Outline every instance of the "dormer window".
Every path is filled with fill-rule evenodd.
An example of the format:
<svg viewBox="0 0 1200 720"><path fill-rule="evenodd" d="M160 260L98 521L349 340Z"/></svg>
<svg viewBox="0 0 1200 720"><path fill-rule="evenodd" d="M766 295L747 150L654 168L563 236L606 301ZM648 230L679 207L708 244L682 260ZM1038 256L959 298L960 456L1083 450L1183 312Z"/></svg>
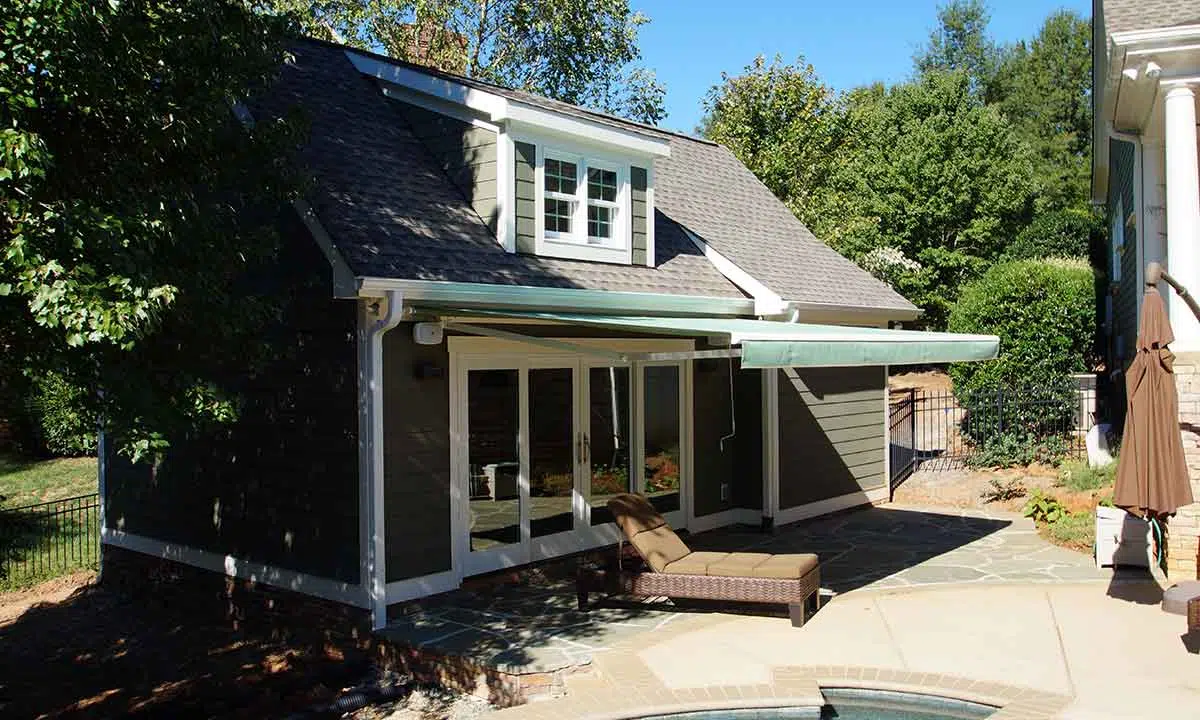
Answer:
<svg viewBox="0 0 1200 720"><path fill-rule="evenodd" d="M541 153L536 175L541 189L539 196L541 222L538 254L572 258L628 263L631 256L629 218L629 164L572 153L547 146Z"/></svg>

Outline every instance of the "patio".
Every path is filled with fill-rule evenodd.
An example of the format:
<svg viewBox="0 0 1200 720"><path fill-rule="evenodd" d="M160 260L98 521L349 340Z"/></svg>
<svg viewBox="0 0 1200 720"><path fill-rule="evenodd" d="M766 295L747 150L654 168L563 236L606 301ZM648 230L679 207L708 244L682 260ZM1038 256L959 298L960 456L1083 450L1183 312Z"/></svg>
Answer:
<svg viewBox="0 0 1200 720"><path fill-rule="evenodd" d="M1089 557L1050 545L1039 538L1031 521L1009 513L894 506L872 507L798 523L768 534L746 528L727 528L687 538L692 549L746 550L777 553L814 551L822 557L822 591L827 598L861 590L898 591L951 584L1105 583L1113 579L1113 572L1097 570ZM680 605L664 600L637 602L619 599L604 601L587 613L577 611L571 572L575 563L567 561L526 581L454 592L408 606L405 614L395 617L383 634L393 642L431 654L459 657L482 669L513 676L539 675L551 693L560 692L565 675L587 668L596 657L652 642L655 635L674 630L673 626L729 617L726 613L762 615L762 609L695 603Z"/></svg>

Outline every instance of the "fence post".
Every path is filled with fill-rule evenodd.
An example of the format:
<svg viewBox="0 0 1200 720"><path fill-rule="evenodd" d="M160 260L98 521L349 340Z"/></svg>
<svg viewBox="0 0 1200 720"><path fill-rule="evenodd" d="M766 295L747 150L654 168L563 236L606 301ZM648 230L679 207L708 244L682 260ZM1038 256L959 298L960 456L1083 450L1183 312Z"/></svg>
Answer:
<svg viewBox="0 0 1200 720"><path fill-rule="evenodd" d="M1004 429L1003 410L1003 392L1002 388L998 386L996 391L997 397L996 401L997 413L997 423L998 433L1003 433Z"/></svg>

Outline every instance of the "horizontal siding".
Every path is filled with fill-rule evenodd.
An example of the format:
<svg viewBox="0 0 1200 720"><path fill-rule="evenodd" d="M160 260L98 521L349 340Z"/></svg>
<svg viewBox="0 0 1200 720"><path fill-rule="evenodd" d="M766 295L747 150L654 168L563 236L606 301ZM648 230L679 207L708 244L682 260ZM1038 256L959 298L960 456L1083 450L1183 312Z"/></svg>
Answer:
<svg viewBox="0 0 1200 720"><path fill-rule="evenodd" d="M863 368L811 368L780 371L779 383L780 453L780 507L786 509L885 485L885 457L884 411L885 375L882 367Z"/></svg>
<svg viewBox="0 0 1200 720"><path fill-rule="evenodd" d="M536 147L530 143L515 142L514 147L516 156L514 165L516 210L516 251L524 253L533 254L536 250L536 188L535 183Z"/></svg>
<svg viewBox="0 0 1200 720"><path fill-rule="evenodd" d="M437 163L493 232L497 231L498 216L497 193L497 134L490 130L474 126L467 122L407 103L396 101L414 134L419 138Z"/></svg>
<svg viewBox="0 0 1200 720"><path fill-rule="evenodd" d="M637 265L646 265L648 260L647 209L647 190L648 184L647 169L638 167L631 167L631 226L632 262Z"/></svg>

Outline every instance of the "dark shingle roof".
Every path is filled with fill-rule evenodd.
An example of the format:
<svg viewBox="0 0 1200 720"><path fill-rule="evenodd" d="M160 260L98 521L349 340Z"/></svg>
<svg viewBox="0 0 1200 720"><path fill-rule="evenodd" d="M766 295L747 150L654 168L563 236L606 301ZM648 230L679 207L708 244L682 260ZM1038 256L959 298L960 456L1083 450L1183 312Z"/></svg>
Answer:
<svg viewBox="0 0 1200 720"><path fill-rule="evenodd" d="M902 296L817 239L732 153L722 146L673 137L670 157L655 160L655 207L684 226L759 281L787 300L850 306L910 310L914 307Z"/></svg>
<svg viewBox="0 0 1200 720"><path fill-rule="evenodd" d="M312 126L303 158L316 176L317 189L310 202L354 273L361 276L725 297L746 296L718 272L696 248L662 218L656 218L657 268L627 266L536 257L506 253L474 210L407 127L395 104L380 93L376 84L360 75L338 47L305 41L293 48L294 61L288 64L268 96L252 104L255 114L278 115L291 106L301 107Z"/></svg>
<svg viewBox="0 0 1200 720"><path fill-rule="evenodd" d="M585 116L669 139L672 156L655 161L655 205L656 267L627 266L529 256L505 252L459 190L449 180L400 116L397 106L380 93L377 85L357 72L341 47L308 40L293 47L294 58L269 94L251 105L256 114L278 115L291 106L301 106L311 123L311 135L302 155L317 177L317 189L310 202L354 273L362 276L743 298L745 294L721 275L689 240L682 225L787 300L910 311L915 308L889 288L817 240L730 152L712 143L662 131L543 98L448 76L550 109Z"/></svg>

